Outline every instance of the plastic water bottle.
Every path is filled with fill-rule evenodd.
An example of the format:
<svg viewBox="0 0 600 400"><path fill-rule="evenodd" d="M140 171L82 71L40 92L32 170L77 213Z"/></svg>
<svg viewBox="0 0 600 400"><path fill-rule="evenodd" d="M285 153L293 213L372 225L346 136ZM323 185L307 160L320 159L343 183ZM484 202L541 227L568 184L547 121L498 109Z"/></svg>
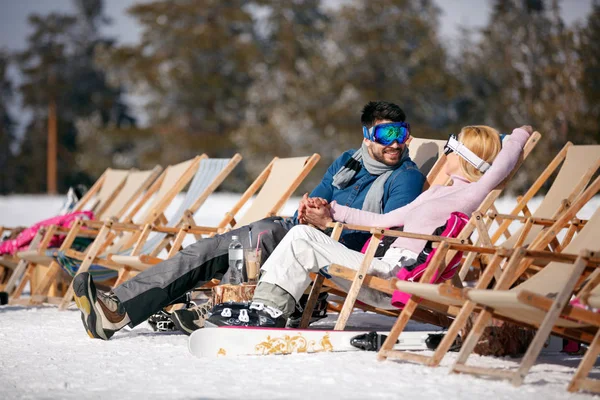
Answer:
<svg viewBox="0 0 600 400"><path fill-rule="evenodd" d="M228 249L229 267L229 284L241 284L243 280L243 247L238 237L234 235Z"/></svg>

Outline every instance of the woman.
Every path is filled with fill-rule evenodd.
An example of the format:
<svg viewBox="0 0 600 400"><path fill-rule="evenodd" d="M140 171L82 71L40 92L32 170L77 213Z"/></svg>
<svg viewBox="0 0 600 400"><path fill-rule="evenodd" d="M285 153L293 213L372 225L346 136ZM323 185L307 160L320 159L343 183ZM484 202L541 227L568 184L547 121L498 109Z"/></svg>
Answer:
<svg viewBox="0 0 600 400"><path fill-rule="evenodd" d="M444 172L452 178L453 184L449 186L436 185L424 192L410 204L385 214L377 214L347 207L334 202L327 204L322 200L313 200L313 208L306 209L306 219L310 222L312 212L318 212L323 205L329 210L332 220L373 227L403 227L403 231L426 234L431 234L438 227L444 225L452 212L457 211L469 215L473 213L483 200L511 171L518 161L524 146L532 132L532 127L526 126L515 129L502 148L499 134L496 130L487 126L468 126L463 128L457 137L453 134L446 145L447 159ZM331 264L339 264L357 270L361 265L364 254L349 249L318 230L301 224L291 229L262 267L263 273L254 295L252 304L237 303L216 305L207 323L217 325L284 326L295 305L311 281L309 272L317 273ZM374 259L367 273L386 279L395 275L400 268L414 264L427 241L400 237L394 241L381 259ZM363 287L357 296L360 301L381 308L391 308L389 295ZM335 283L346 289L350 288L351 282L333 277Z"/></svg>

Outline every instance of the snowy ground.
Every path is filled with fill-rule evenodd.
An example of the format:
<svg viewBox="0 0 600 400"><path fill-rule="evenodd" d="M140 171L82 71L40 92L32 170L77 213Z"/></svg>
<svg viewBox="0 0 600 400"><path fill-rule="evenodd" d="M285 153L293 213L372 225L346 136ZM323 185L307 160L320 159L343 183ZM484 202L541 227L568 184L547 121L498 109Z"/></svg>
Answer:
<svg viewBox="0 0 600 400"><path fill-rule="evenodd" d="M549 353L539 359L521 388L514 388L509 383L459 375L448 375L448 369L457 353L450 353L444 360L441 367L435 369L391 361L377 362L374 353L348 353L228 358L205 360L192 357L187 350L187 336L167 333L154 333L146 322L131 330L125 328L107 342L89 339L83 330L78 310L59 312L53 307L26 308L15 306L1 306L0 311L0 398L5 399L145 398L158 399L218 398L273 399L285 398L302 399L311 397L350 399L382 398L433 399L480 399L485 396L501 399L530 399L534 397L547 399L592 398L584 394L571 395L564 390L581 358ZM62 203L62 198L41 196L0 197L0 225L26 225L53 215ZM216 223L237 198L233 195L217 194L210 199L201 211L198 224ZM393 319L357 311L349 322L353 327L374 327L383 330L392 325ZM515 366L515 360L473 356L470 362L483 366ZM600 203L600 199L596 199L579 216L588 218ZM499 202L500 211L508 211L515 199L506 198ZM298 199L288 202L284 214L292 214ZM318 325L332 326L336 315L332 315ZM416 330L425 328L415 323L411 328Z"/></svg>

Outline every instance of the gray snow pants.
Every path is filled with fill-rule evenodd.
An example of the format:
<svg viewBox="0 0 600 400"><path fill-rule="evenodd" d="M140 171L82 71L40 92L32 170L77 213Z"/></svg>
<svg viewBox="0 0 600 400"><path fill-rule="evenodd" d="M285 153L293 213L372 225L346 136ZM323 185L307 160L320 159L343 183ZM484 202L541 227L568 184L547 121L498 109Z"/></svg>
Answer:
<svg viewBox="0 0 600 400"><path fill-rule="evenodd" d="M256 247L259 233L266 231L260 238L260 247L262 251L262 265L285 235L294 225L293 220L276 217L270 217L211 238L202 239L182 250L173 257L158 264L140 273L122 284L113 290L114 294L119 298L131 320L131 327L143 322L150 316L191 290L198 287L214 278L223 276L228 271L228 248L232 236L236 235L245 247Z"/></svg>

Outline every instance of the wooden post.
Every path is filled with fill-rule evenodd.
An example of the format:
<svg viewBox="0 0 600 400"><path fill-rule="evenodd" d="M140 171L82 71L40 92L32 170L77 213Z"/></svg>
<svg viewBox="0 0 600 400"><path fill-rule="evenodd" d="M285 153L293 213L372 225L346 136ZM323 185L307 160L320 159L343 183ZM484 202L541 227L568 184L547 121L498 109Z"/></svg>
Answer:
<svg viewBox="0 0 600 400"><path fill-rule="evenodd" d="M52 97L49 103L48 112L48 133L47 156L47 194L57 194L57 167L56 163L57 159L57 118L56 101L54 97Z"/></svg>

